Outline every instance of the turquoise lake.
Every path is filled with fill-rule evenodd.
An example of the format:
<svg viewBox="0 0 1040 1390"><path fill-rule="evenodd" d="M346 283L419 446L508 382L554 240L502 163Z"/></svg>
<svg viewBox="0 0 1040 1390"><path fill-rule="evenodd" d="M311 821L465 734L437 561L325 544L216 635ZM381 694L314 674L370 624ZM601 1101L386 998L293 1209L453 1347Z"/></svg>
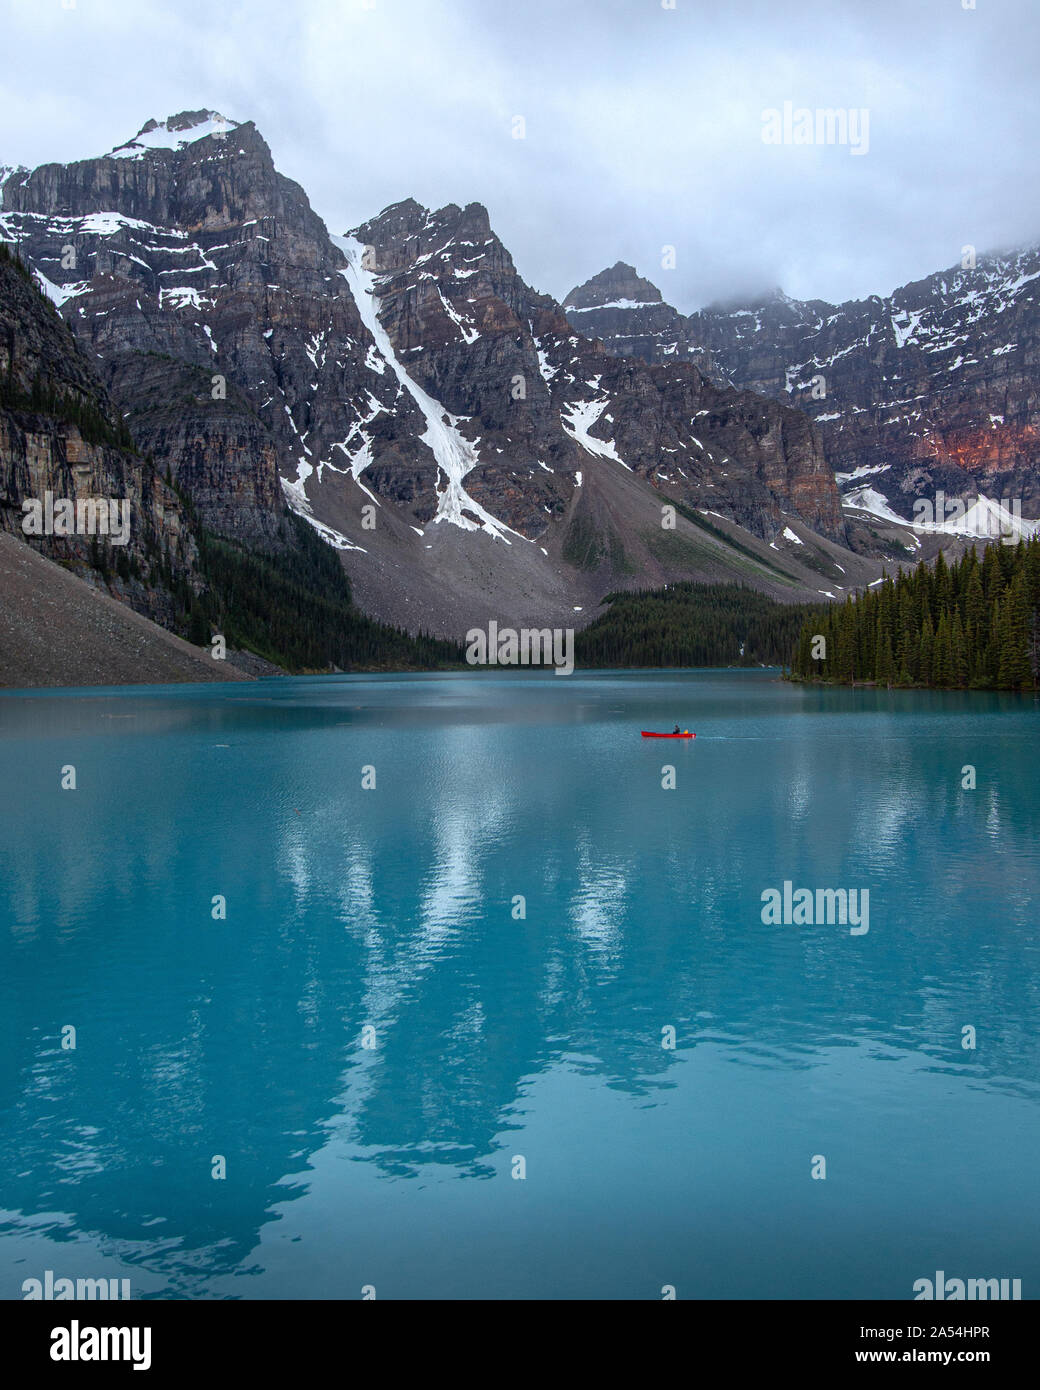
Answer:
<svg viewBox="0 0 1040 1390"><path fill-rule="evenodd" d="M304 1298L483 1298L691 1298L912 1298L914 1281L935 1276L1021 1278L1023 1299L1040 1293L1040 706L1029 697L799 688L767 671L308 678L215 686L5 694L0 699L0 1297L18 1300L29 1277L129 1278L132 1297ZM869 928L763 923L762 893L783 886L869 891ZM639 735L680 722L697 740L665 744Z"/></svg>

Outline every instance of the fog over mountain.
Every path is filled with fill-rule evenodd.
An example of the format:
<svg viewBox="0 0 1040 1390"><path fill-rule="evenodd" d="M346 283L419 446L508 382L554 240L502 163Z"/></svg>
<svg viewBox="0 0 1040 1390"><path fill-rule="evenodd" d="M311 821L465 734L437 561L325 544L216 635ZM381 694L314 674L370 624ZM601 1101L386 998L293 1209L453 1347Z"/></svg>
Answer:
<svg viewBox="0 0 1040 1390"><path fill-rule="evenodd" d="M80 0L71 6L6 0L0 6L7 50L20 56L0 74L4 120L0 162L27 165L78 160L112 148L151 116L207 105L259 125L281 170L304 186L332 231L342 232L407 196L429 207L483 201L528 284L559 299L606 264L629 261L683 311L779 285L790 295L839 302L891 290L957 261L966 243L982 251L1033 241L1040 232L1040 190L1026 177L1040 105L1033 67L1040 17L1030 0L918 1L809 0L795 11L760 0L725 6L678 0L668 10L654 0L532 0L520 7L482 0L301 0L288 7L261 0L215 6L200 0ZM840 144L764 144L762 112L805 108L869 113L864 154ZM665 246L675 247L674 270L660 265Z"/></svg>

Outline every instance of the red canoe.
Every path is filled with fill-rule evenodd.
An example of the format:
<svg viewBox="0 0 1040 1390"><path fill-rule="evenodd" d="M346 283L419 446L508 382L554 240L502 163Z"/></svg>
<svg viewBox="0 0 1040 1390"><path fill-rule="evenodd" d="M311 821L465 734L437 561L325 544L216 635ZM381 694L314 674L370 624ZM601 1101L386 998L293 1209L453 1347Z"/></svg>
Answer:
<svg viewBox="0 0 1040 1390"><path fill-rule="evenodd" d="M695 738L696 735L687 731L678 734L670 733L659 733L642 731L642 737L657 738L676 738L680 739Z"/></svg>

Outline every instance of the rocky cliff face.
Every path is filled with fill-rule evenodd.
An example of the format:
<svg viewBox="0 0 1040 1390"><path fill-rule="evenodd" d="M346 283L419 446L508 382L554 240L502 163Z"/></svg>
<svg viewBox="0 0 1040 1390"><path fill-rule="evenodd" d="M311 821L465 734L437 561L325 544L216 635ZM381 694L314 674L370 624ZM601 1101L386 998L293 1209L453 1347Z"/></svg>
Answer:
<svg viewBox="0 0 1040 1390"><path fill-rule="evenodd" d="M567 296L571 323L609 329L612 349L653 363L708 353L712 371L721 379L796 405L812 417L823 435L827 456L845 491L849 511L912 518L916 500L946 496L1020 499L1023 516L1040 517L1040 247L979 258L974 268L944 271L899 289L892 296L836 305L792 300L778 291L748 304L711 307L689 317L664 315L657 303L607 308L602 275ZM641 296L653 300L644 280Z"/></svg>
<svg viewBox="0 0 1040 1390"><path fill-rule="evenodd" d="M691 321L691 333L708 344L729 375L810 410L824 434L829 458L856 501L878 504L862 492L863 480L900 516L912 516L914 500L944 491L947 496L1020 498L1025 516L1040 517L1040 293L1040 247L979 259L975 268L944 271L897 290L892 296L838 305L794 302L779 296L744 313L706 311Z"/></svg>
<svg viewBox="0 0 1040 1390"><path fill-rule="evenodd" d="M661 501L672 500L738 524L769 546L791 519L840 544L846 537L839 496L816 429L799 409L706 380L691 353L651 362L621 355L571 325L559 304L525 284L479 203L430 211L411 201L394 205L344 238L331 236L298 186L279 174L256 128L202 110L147 124L132 141L100 158L11 172L2 183L1 234L18 246L101 373L141 448L188 490L203 523L217 534L275 550L284 544L286 503L338 549L368 611L418 628L424 593L442 600L438 630L461 632L492 590L529 612L586 610L589 553L599 594L616 585L700 574L687 552L647 550L647 525L659 525ZM650 294L619 266L609 294ZM815 578L794 564L796 579L815 593Z"/></svg>
<svg viewBox="0 0 1040 1390"><path fill-rule="evenodd" d="M326 332L337 307L326 291L338 258L300 189L275 171L266 145L252 126L221 123L209 113L197 112L145 126L136 140L109 155L65 166L49 165L8 179L3 188L3 232L33 264L81 342L97 357L113 395L129 413L140 446L192 490L204 522L217 533L262 544L276 544L282 501L277 461L291 453L298 433L291 412L306 404L311 375L306 337Z"/></svg>
<svg viewBox="0 0 1040 1390"><path fill-rule="evenodd" d="M94 367L54 309L10 259L0 259L0 529L27 541L33 548L99 586L103 583L137 610L167 624L174 619L174 604L168 584L181 582L197 592L200 587L195 539L181 502L150 461L140 455L121 430L121 421ZM126 544L115 545L102 534L94 512L94 533L26 535L24 502L40 502L42 518L48 492L54 500L127 504L127 511L108 515L113 532L126 515L129 529Z"/></svg>
<svg viewBox="0 0 1040 1390"><path fill-rule="evenodd" d="M660 290L648 280L639 276L634 267L619 261L567 295L564 311L572 324L587 336L599 339L610 352L625 356L637 356L650 363L670 361L692 361L714 379L719 375L709 352L691 337L684 316L664 301Z"/></svg>

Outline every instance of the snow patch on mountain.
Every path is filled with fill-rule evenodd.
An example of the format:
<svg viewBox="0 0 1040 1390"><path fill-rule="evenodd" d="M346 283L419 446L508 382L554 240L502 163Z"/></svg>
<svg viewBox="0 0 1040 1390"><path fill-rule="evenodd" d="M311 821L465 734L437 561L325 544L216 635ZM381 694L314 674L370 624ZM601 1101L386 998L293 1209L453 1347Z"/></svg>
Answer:
<svg viewBox="0 0 1040 1390"><path fill-rule="evenodd" d="M470 345L480 337L479 331L464 319L445 296L438 285L437 290L442 305L449 318L456 324L466 344Z"/></svg>
<svg viewBox="0 0 1040 1390"><path fill-rule="evenodd" d="M1001 503L980 494L961 517L948 517L940 521L928 523L912 523L914 531L959 535L970 538L994 539L1000 536L1012 536L1027 539L1040 533L1040 520L1027 520L1013 513Z"/></svg>
<svg viewBox="0 0 1040 1390"><path fill-rule="evenodd" d="M628 299L619 299L608 302L580 307L571 304L564 306L564 313L580 313L595 312L607 309L618 309L629 310L647 308L660 308L659 302L649 301L636 301Z"/></svg>
<svg viewBox="0 0 1040 1390"><path fill-rule="evenodd" d="M55 306L59 308L69 299L83 293L89 289L89 282L84 281L59 286L50 281L42 272L34 268L33 273L35 279L39 286Z"/></svg>
<svg viewBox="0 0 1040 1390"><path fill-rule="evenodd" d="M911 521L894 513L887 498L871 487L865 486L846 494L843 500L843 507L867 512L883 520L896 523L917 533L943 534L960 536L971 539L995 539L1001 536L1028 538L1040 534L1040 520L1024 519L1013 513L1001 503L980 494L961 516L949 516L935 522Z"/></svg>
<svg viewBox="0 0 1040 1390"><path fill-rule="evenodd" d="M855 479L880 473L889 469L891 465L887 463L878 465L862 465L848 473L836 472L835 479L840 487Z"/></svg>
<svg viewBox="0 0 1040 1390"><path fill-rule="evenodd" d="M906 518L900 516L892 510L886 497L868 485L854 490L843 497L842 502L843 507L851 509L865 511L882 519L904 526L909 524Z"/></svg>
<svg viewBox="0 0 1040 1390"><path fill-rule="evenodd" d="M560 370L559 366L551 363L538 338L532 334L532 340L536 350L540 374L547 385L551 386L552 380Z"/></svg>
<svg viewBox="0 0 1040 1390"><path fill-rule="evenodd" d="M360 416L345 440L336 443L333 448L342 451L347 461L346 468L339 468L329 460L321 461L317 468L317 482L321 482L325 468L338 473L349 473L355 482L377 506L382 507L382 501L361 482L362 473L373 463L372 440L366 428L386 409L370 391L368 397L368 413Z"/></svg>
<svg viewBox="0 0 1040 1390"><path fill-rule="evenodd" d="M903 310L892 316L891 323L897 347L902 348L912 341L914 334L920 325L924 311Z"/></svg>
<svg viewBox="0 0 1040 1390"><path fill-rule="evenodd" d="M212 307L214 301L201 291L193 287L180 287L161 288L159 292L160 304L163 309L180 309L189 306L195 309L200 309L204 306Z"/></svg>
<svg viewBox="0 0 1040 1390"><path fill-rule="evenodd" d="M420 439L430 448L444 477L444 489L438 488L438 506L434 522L446 521L465 530L481 530L510 545L509 535L525 539L489 513L465 492L463 480L480 462L475 444L465 438L459 428L466 417L453 416L413 380L399 360L387 333L379 321L376 288L378 276L363 266L365 246L354 237L332 236L332 240L346 256L348 267L339 271L349 285L362 320L372 336L378 352L420 409L428 425Z"/></svg>
<svg viewBox="0 0 1040 1390"><path fill-rule="evenodd" d="M566 432L590 454L615 461L630 471L630 466L618 455L614 441L605 441L591 436L589 431L598 420L609 403L609 397L598 401L578 401L565 404L561 412L561 422Z"/></svg>
<svg viewBox="0 0 1040 1390"><path fill-rule="evenodd" d="M297 462L297 477L291 481L281 476L280 481L286 503L292 511L308 523L325 541L336 549L358 551L366 553L363 548L355 545L339 532L314 518L305 490L306 479L314 472L313 466L302 455Z"/></svg>
<svg viewBox="0 0 1040 1390"><path fill-rule="evenodd" d="M151 150L179 150L192 143L209 136L224 137L240 123L228 119L215 112L205 112L199 121L185 127L171 128L172 117L160 123L148 122L134 138L110 152L109 158L143 158Z"/></svg>

